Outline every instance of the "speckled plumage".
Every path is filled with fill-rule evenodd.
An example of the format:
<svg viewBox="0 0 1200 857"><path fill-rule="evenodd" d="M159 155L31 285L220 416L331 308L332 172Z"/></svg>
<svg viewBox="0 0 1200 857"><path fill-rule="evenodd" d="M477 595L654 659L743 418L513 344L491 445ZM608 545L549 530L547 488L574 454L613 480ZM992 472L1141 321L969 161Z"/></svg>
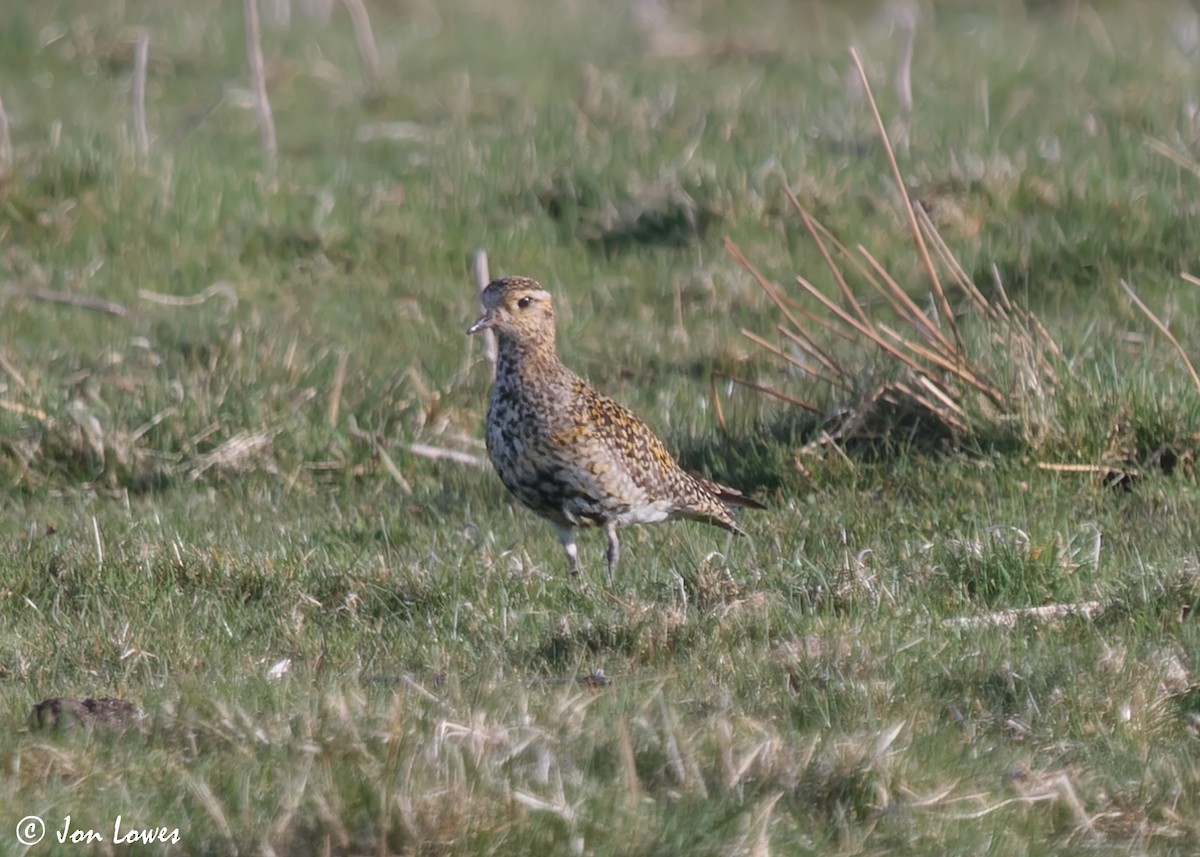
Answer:
<svg viewBox="0 0 1200 857"><path fill-rule="evenodd" d="M556 351L554 314L551 297L534 279L510 276L490 283L481 295L485 313L468 332L494 329L498 338L498 362L486 420L486 440L489 456L502 482L522 504L555 525L573 574L579 569L574 529L585 526L603 526L608 539L608 568L610 581L620 554L616 526L684 518L707 522L738 534L744 534L731 517L729 506L763 507L734 489L694 477L681 469L652 430L624 407L593 389L560 361Z"/></svg>

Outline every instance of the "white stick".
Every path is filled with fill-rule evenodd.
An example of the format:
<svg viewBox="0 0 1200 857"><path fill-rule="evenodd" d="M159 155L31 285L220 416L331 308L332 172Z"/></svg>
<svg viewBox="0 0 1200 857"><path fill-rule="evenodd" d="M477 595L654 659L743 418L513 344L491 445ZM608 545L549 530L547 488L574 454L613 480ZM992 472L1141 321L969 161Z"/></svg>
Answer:
<svg viewBox="0 0 1200 857"><path fill-rule="evenodd" d="M913 0L898 0L894 5L892 13L896 21L902 40L898 56L894 82L900 110L894 126L895 144L900 151L907 152L909 147L910 130L909 126L914 104L912 89L911 69L915 46L915 39L920 11Z"/></svg>
<svg viewBox="0 0 1200 857"><path fill-rule="evenodd" d="M339 349L333 381L328 401L327 420L330 427L336 427L340 411L342 396L349 358L349 351L345 349Z"/></svg>
<svg viewBox="0 0 1200 857"><path fill-rule="evenodd" d="M473 254L472 263L472 270L477 290L481 294L490 281L488 257L486 250L480 249ZM496 339L492 330L484 330L484 353L491 366L494 378L498 353Z"/></svg>
<svg viewBox="0 0 1200 857"><path fill-rule="evenodd" d="M264 160L268 175L273 178L276 174L277 162L277 145L274 124L266 88L265 71L261 45L257 0L243 0L246 34L246 47L252 88L255 94L256 111L259 125Z"/></svg>
<svg viewBox="0 0 1200 857"><path fill-rule="evenodd" d="M369 90L376 90L380 80L380 61L373 32L367 10L362 0L342 0L351 18L363 66L364 82Z"/></svg>
<svg viewBox="0 0 1200 857"><path fill-rule="evenodd" d="M102 570L104 565L104 554L102 541L96 517L92 515L93 531L97 556L98 568Z"/></svg>
<svg viewBox="0 0 1200 857"><path fill-rule="evenodd" d="M149 33L145 28L139 28L137 32L134 72L132 86L132 103L135 132L139 152L143 157L148 155L150 142L146 123L145 106L145 89L148 57Z"/></svg>
<svg viewBox="0 0 1200 857"><path fill-rule="evenodd" d="M1099 600L1066 604L1053 604L1035 607L1008 609L982 615L948 618L941 623L944 628L977 629L992 627L1014 627L1021 621L1046 622L1064 618L1077 617L1089 619L1101 612L1103 606Z"/></svg>
<svg viewBox="0 0 1200 857"><path fill-rule="evenodd" d="M911 69L914 53L917 26L916 15L906 8L907 13L901 20L901 34L902 41L897 63L895 83L899 106L903 114L907 116L912 113L914 105L912 89Z"/></svg>
<svg viewBox="0 0 1200 857"><path fill-rule="evenodd" d="M7 173L12 166L13 152L9 129L9 121L8 116L1 100L0 103L0 171Z"/></svg>

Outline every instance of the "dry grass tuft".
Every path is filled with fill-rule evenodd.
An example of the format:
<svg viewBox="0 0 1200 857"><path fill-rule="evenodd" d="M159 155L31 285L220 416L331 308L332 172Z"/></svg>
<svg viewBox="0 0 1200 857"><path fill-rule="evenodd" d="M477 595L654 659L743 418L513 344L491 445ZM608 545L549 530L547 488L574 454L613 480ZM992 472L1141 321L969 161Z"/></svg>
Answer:
<svg viewBox="0 0 1200 857"><path fill-rule="evenodd" d="M862 76L912 239L931 291L924 307L863 245L850 250L803 205L789 186L783 192L817 248L837 289L834 299L804 276L797 276L798 295L768 280L730 240L725 249L756 281L782 316L775 342L746 329L742 333L794 373L826 383L845 398L817 443L873 442L898 436L932 449L971 435L1013 436L1031 445L1056 430L1056 395L1071 372L1058 345L1036 316L1011 302L997 273L989 297L967 274L920 201L911 198L866 79ZM890 368L886 380L862 383L873 374L868 366L841 356L846 350L861 360L861 354L879 354ZM793 397L759 386L761 392L795 402ZM975 322L970 330L959 319Z"/></svg>
<svg viewBox="0 0 1200 857"><path fill-rule="evenodd" d="M210 427L191 442L189 454L156 452L145 440L146 434L173 414L174 408L161 413L134 430L118 425L81 397L68 403L59 414L48 414L36 408L13 404L5 408L26 418L25 428L3 443L3 448L16 463L20 481L37 481L45 475L55 474L98 486L143 491L162 486L181 476L192 479L211 474L236 475L251 472L279 472L272 448L271 431L242 431L201 452L197 447L220 427Z"/></svg>
<svg viewBox="0 0 1200 857"><path fill-rule="evenodd" d="M14 405L9 409L26 417L25 429L5 442L4 448L16 462L22 481L34 479L37 473L55 472L72 477L98 481L111 487L122 486L137 490L159 484L170 478L174 469L174 463L139 443L152 425L131 431L105 424L90 405L82 399L74 399L58 415L47 414L36 408Z"/></svg>

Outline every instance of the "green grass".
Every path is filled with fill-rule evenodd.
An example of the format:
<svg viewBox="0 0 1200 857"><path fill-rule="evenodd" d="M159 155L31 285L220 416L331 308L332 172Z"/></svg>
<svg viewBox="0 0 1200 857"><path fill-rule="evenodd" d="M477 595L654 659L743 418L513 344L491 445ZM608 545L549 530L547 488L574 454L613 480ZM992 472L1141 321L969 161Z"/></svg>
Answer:
<svg viewBox="0 0 1200 857"><path fill-rule="evenodd" d="M930 299L867 106L846 93L849 44L858 44L886 120L899 114L890 76L898 41L872 7L784 3L666 3L675 44L699 44L691 56L662 57L624 5L502 3L370 4L386 79L368 93L344 8L322 27L295 10L291 27L263 31L280 152L278 179L265 177L246 82L240 9L211 2L16 3L0 13L0 94L11 121L14 162L0 184L0 703L0 853L78 853L51 839L25 852L13 830L27 814L111 836L112 825L180 828L176 853L646 854L1191 854L1200 847L1197 423L1200 399L1180 360L1120 290L1124 277L1198 355L1197 291L1177 275L1197 271L1198 177L1146 147L1151 137L1194 159L1195 63L1171 41L1168 5L934 4L918 32L909 148L900 166L964 267L990 295L993 264L1012 298L1037 314L1062 349L1061 382L1032 393L1021 357L965 316L971 346L1019 412L968 411L968 431L947 434L891 413L839 447L819 442L833 424L737 386L717 385L727 425L721 430L709 389L713 370L752 379L837 411L866 405L799 377L739 333L743 326L772 339L780 314L722 246L727 236L774 282L833 282L782 190L782 180L845 243L866 246L924 308ZM413 442L480 456L488 367L466 328L477 316L468 256L485 247L494 272L535 275L555 294L563 358L658 429L685 463L755 494L771 508L742 517L749 541L690 523L627 531L616 588L603 589L603 537L583 534L587 588L569 578L551 529L511 501L489 469L413 455ZM43 698L125 696L147 714L139 731L36 730L29 712ZM136 154L129 103L133 27L150 30L149 157ZM995 627L949 622L1014 609L1096 601L1093 614ZM865 397L897 367L852 342L838 347ZM33 299L37 289L116 302L123 316ZM1046 471L1045 463L1137 469L1116 487L1095 474ZM395 122L409 123L404 140L378 136ZM164 304L211 289L202 304Z"/></svg>

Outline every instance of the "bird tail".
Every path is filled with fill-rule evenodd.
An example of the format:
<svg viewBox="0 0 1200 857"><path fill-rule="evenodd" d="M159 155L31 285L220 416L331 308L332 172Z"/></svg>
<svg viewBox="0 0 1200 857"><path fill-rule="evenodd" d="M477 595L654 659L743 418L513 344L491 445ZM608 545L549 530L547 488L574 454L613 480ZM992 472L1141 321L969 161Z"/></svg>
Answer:
<svg viewBox="0 0 1200 857"><path fill-rule="evenodd" d="M694 477L707 496L703 502L682 513L687 517L714 525L740 536L748 535L735 521L730 509L737 508L766 509L764 505L737 490L701 477Z"/></svg>
<svg viewBox="0 0 1200 857"><path fill-rule="evenodd" d="M738 490L707 479L698 480L705 489L728 507L758 509L766 509L765 505L747 496Z"/></svg>

